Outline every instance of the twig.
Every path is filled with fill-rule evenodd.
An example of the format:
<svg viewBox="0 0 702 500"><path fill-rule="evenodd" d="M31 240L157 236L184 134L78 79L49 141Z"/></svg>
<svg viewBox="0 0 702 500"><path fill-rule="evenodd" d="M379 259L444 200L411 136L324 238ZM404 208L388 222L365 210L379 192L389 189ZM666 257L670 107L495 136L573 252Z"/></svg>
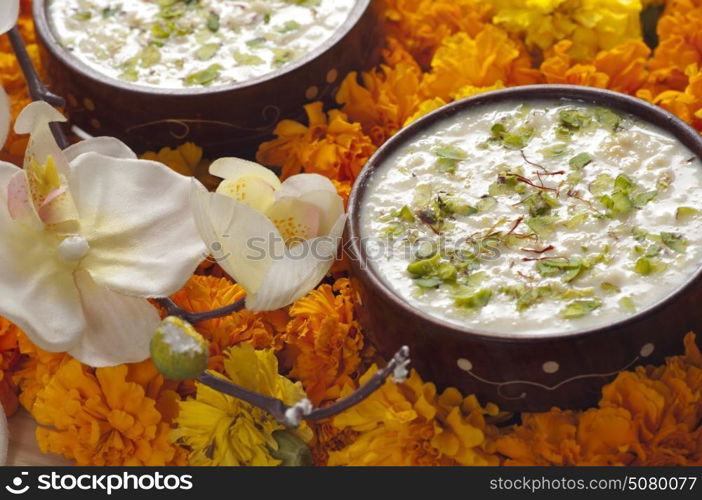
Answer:
<svg viewBox="0 0 702 500"><path fill-rule="evenodd" d="M380 370L364 385L347 397L323 408L312 408L311 403L305 399L292 406L288 406L278 399L252 392L225 379L205 371L198 379L199 382L216 390L247 402L270 413L279 423L288 427L297 427L302 420L315 421L326 419L336 415L360 403L381 387L389 376L393 375L395 382L402 382L408 373L406 367L409 362L409 348L405 345L397 352L384 369Z"/></svg>
<svg viewBox="0 0 702 500"><path fill-rule="evenodd" d="M16 26L8 32L9 39L15 53L18 63L23 73L29 89L29 94L33 101L45 101L53 106L64 107L66 103L62 97L52 93L44 85L41 81L34 67L18 28ZM52 123L49 125L59 147L62 149L69 147L70 143L60 123Z"/></svg>
<svg viewBox="0 0 702 500"><path fill-rule="evenodd" d="M186 310L180 307L170 298L162 298L155 301L164 308L168 315L178 317L192 324L200 323L209 320L224 317L244 309L245 305L245 299L242 299L230 305L220 308L203 312L194 312Z"/></svg>

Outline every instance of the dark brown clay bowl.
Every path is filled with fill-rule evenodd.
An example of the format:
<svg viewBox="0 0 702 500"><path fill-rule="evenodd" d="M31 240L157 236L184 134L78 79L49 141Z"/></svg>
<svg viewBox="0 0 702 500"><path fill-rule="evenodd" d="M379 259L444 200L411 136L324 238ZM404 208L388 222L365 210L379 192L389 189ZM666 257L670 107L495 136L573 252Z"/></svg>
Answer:
<svg viewBox="0 0 702 500"><path fill-rule="evenodd" d="M457 387L466 394L475 393L484 402L494 402L504 409L514 411L545 411L556 405L562 408L583 408L597 403L602 386L619 372L640 364L661 363L665 356L681 352L683 338L688 331L702 331L702 267L675 292L656 304L622 321L601 328L557 334L508 332L493 334L460 327L423 312L396 295L376 274L361 243L360 215L367 187L373 180L373 172L401 146L410 142L432 125L471 109L503 101L520 103L541 99L558 99L591 103L628 113L668 131L702 160L702 139L696 131L666 111L638 99L605 90L576 86L534 85L489 92L447 105L407 127L391 139L371 158L355 185L349 203L349 221L345 235L345 247L351 263L352 279L359 296L359 315L366 332L381 354L388 357L405 343L411 350L412 364L426 380L433 381L440 387Z"/></svg>
<svg viewBox="0 0 702 500"><path fill-rule="evenodd" d="M333 37L316 50L292 64L252 80L228 85L182 89L161 89L134 84L104 76L86 65L58 44L47 20L47 0L33 0L33 12L37 35L50 89L66 99L70 121L88 136L106 135L118 137L137 151L151 150L192 141L203 147L209 156L234 155L250 156L260 142L270 137L276 124L284 118L304 120L303 104L317 100L330 101L348 71L365 69L377 62L383 38L379 32L377 3L370 0L358 0L346 22Z"/></svg>

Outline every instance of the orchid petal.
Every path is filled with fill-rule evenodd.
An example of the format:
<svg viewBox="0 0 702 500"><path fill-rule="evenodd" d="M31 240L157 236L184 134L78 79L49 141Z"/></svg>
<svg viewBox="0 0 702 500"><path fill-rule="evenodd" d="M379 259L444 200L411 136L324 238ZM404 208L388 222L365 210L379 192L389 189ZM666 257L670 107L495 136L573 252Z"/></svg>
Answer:
<svg viewBox="0 0 702 500"><path fill-rule="evenodd" d="M137 159L137 155L125 144L121 141L113 137L96 137L87 139L74 144L63 150L64 155L68 162L71 162L83 153L94 152L113 158L130 159Z"/></svg>
<svg viewBox="0 0 702 500"><path fill-rule="evenodd" d="M19 13L19 0L3 0L0 4L0 36L14 27L17 22Z"/></svg>
<svg viewBox="0 0 702 500"><path fill-rule="evenodd" d="M60 259L56 237L48 232L35 230L12 219L7 209L8 204L7 195L9 181L17 174L17 167L0 162L0 241L4 244L0 263L0 314L21 328L37 346L48 351L64 351L71 348L78 340L85 327L85 321L79 296L73 281L73 265Z"/></svg>
<svg viewBox="0 0 702 500"><path fill-rule="evenodd" d="M206 255L206 249L198 233L189 203L190 179L174 172L164 165L154 161L116 159L95 153L84 153L71 163L69 186L80 217L82 235L89 243L90 251L82 261L82 266L89 271L97 283L119 293L142 297L161 297L170 295L180 289Z"/></svg>
<svg viewBox="0 0 702 500"><path fill-rule="evenodd" d="M17 171L9 179L7 187L7 209L10 216L14 221L27 227L38 231L43 229L44 225L40 219L38 214L32 201L28 183L25 171L10 164L6 164Z"/></svg>
<svg viewBox="0 0 702 500"><path fill-rule="evenodd" d="M285 245L276 227L267 217L247 205L227 197L214 193L210 193L198 187L194 187L192 200L196 223L205 242L213 252L213 256L224 269L229 274L250 293L257 292L273 261L273 257L284 253Z"/></svg>
<svg viewBox="0 0 702 500"><path fill-rule="evenodd" d="M5 411L2 405L0 403L0 466L6 465L7 460L8 448L9 442L8 423Z"/></svg>
<svg viewBox="0 0 702 500"><path fill-rule="evenodd" d="M65 185L49 193L38 210L38 215L43 223L49 225L57 225L69 222L77 223L78 216L76 208L70 193ZM78 230L77 225L72 228Z"/></svg>
<svg viewBox="0 0 702 500"><path fill-rule="evenodd" d="M9 99L2 85L0 85L0 148L3 147L7 139L9 133L11 120L11 116Z"/></svg>
<svg viewBox="0 0 702 500"><path fill-rule="evenodd" d="M343 201L337 192L334 186L328 178L317 174L299 174L289 178L283 183L281 188L276 194L276 204L269 210L269 214L277 212L276 205L288 203L287 199L292 199L316 206L322 216L319 225L318 235L325 235L329 233L339 217L344 211Z"/></svg>
<svg viewBox="0 0 702 500"><path fill-rule="evenodd" d="M320 223L323 215L317 206L292 198L286 198L276 203L266 214L279 230L287 245L290 246L315 237L320 235Z"/></svg>
<svg viewBox="0 0 702 500"><path fill-rule="evenodd" d="M24 168L28 170L33 161L40 165L46 164L49 156L53 159L60 173L67 175L69 167L68 162L63 155L49 127L50 122L65 122L66 118L48 103L41 101L35 101L26 106L18 116L15 122L15 132L19 134L31 133L24 160Z"/></svg>
<svg viewBox="0 0 702 500"><path fill-rule="evenodd" d="M219 184L216 193L233 198L261 212L265 212L275 202L275 192L281 185L277 176L270 170L256 163L234 158L223 158L214 162L210 167L210 173L225 179Z"/></svg>
<svg viewBox="0 0 702 500"><path fill-rule="evenodd" d="M118 364L140 362L149 357L149 343L160 322L158 311L146 300L119 294L97 284L88 272L81 270L76 273L75 281L80 294L87 323L86 331L78 343L68 353L83 363L95 367L113 366Z"/></svg>
<svg viewBox="0 0 702 500"><path fill-rule="evenodd" d="M210 165L209 170L210 174L228 180L235 180L240 177L257 177L264 181L276 190L281 187L281 182L274 172L263 166L257 163L237 158L222 158L215 161Z"/></svg>
<svg viewBox="0 0 702 500"><path fill-rule="evenodd" d="M302 297L319 284L334 262L345 223L346 217L343 213L335 222L328 235L306 241L288 250L285 258L274 260L258 292L247 294L246 305L249 310L258 311L265 311L274 310L287 306Z"/></svg>

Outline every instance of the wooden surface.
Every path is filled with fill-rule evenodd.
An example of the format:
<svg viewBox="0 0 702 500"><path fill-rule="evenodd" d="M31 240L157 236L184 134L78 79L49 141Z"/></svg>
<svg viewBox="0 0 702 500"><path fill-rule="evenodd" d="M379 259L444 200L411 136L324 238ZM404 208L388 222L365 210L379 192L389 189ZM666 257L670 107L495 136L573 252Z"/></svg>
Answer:
<svg viewBox="0 0 702 500"><path fill-rule="evenodd" d="M9 429L9 448L7 465L14 466L61 466L72 465L72 463L57 455L51 454L45 454L40 451L36 442L35 435L36 423L30 415L25 410L21 409L13 416L8 419Z"/></svg>

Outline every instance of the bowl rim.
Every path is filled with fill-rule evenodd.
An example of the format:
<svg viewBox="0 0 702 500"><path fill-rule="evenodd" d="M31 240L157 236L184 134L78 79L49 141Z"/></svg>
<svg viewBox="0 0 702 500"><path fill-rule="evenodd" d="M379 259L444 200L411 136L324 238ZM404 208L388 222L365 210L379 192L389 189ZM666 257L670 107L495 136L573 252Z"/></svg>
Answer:
<svg viewBox="0 0 702 500"><path fill-rule="evenodd" d="M63 64L77 72L83 77L95 83L117 88L123 91L153 96L197 96L218 94L247 89L287 75L311 62L335 46L349 34L358 24L361 19L372 6L372 0L356 0L348 16L342 25L335 31L333 35L322 44L292 63L257 77L239 82L221 85L176 88L147 86L121 80L102 73L87 64L60 45L48 21L47 7L51 0L33 0L32 5L32 13L37 35L48 52Z"/></svg>
<svg viewBox="0 0 702 500"><path fill-rule="evenodd" d="M568 102L577 102L608 107L624 112L667 131L690 150L702 162L702 136L693 128L668 111L638 98L610 90L576 85L546 84L534 84L507 88L483 93L456 101L441 107L412 123L394 135L379 148L366 164L357 178L348 201L348 218L344 247L353 268L363 264L361 281L369 282L375 292L411 317L417 317L434 328L457 337L470 337L492 342L538 343L583 337L596 334L610 333L642 322L685 294L702 281L702 264L674 291L633 315L611 323L588 328L556 333L540 332L494 332L466 327L426 312L412 305L393 291L376 272L359 243L361 237L360 218L363 199L373 172L381 165L398 149L436 123L446 120L472 107L512 101L550 100Z"/></svg>

